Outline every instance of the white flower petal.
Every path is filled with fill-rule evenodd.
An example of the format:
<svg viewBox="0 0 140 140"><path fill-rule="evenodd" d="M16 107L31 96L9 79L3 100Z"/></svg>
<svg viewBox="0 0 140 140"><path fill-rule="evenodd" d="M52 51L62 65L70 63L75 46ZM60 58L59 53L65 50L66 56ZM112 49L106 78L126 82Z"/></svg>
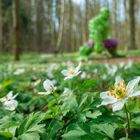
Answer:
<svg viewBox="0 0 140 140"><path fill-rule="evenodd" d="M52 93L50 92L38 92L38 94L44 95L48 95Z"/></svg>
<svg viewBox="0 0 140 140"><path fill-rule="evenodd" d="M18 93L16 94L11 98L14 99L18 96Z"/></svg>
<svg viewBox="0 0 140 140"><path fill-rule="evenodd" d="M123 80L120 76L116 76L115 81L115 85L122 81Z"/></svg>
<svg viewBox="0 0 140 140"><path fill-rule="evenodd" d="M65 76L64 80L71 79L75 76L74 75L70 75L66 77Z"/></svg>
<svg viewBox="0 0 140 140"><path fill-rule="evenodd" d="M118 101L117 100L117 99L110 96L109 98L104 98L101 104L101 105L105 105L112 104Z"/></svg>
<svg viewBox="0 0 140 140"><path fill-rule="evenodd" d="M110 92L106 91L101 93L100 92L100 96L102 99L108 97L108 93Z"/></svg>
<svg viewBox="0 0 140 140"><path fill-rule="evenodd" d="M132 94L130 93L134 91L132 90L136 87L134 86L137 86L140 80L140 77L135 78L137 79L132 80L127 84L126 89L129 95L130 94Z"/></svg>
<svg viewBox="0 0 140 140"><path fill-rule="evenodd" d="M74 64L70 61L68 61L67 64L68 68L74 68L73 65Z"/></svg>
<svg viewBox="0 0 140 140"><path fill-rule="evenodd" d="M61 73L65 76L69 75L69 74L68 70L62 70Z"/></svg>
<svg viewBox="0 0 140 140"><path fill-rule="evenodd" d="M62 96L68 95L72 95L72 91L68 88L64 88L64 90L62 94Z"/></svg>
<svg viewBox="0 0 140 140"><path fill-rule="evenodd" d="M43 85L44 89L48 92L52 92L54 90L54 86L52 81L48 80L45 80L43 83Z"/></svg>
<svg viewBox="0 0 140 140"><path fill-rule="evenodd" d="M129 96L130 97L139 96L140 94L140 89L139 91L135 91L130 93Z"/></svg>
<svg viewBox="0 0 140 140"><path fill-rule="evenodd" d="M9 99L12 99L13 95L13 91L11 91L5 96Z"/></svg>
<svg viewBox="0 0 140 140"><path fill-rule="evenodd" d="M54 78L54 76L52 72L47 72L48 79L49 78L51 79Z"/></svg>
<svg viewBox="0 0 140 140"><path fill-rule="evenodd" d="M113 104L112 105L113 112L120 110L124 107L125 101L124 100L122 101L123 100L119 101Z"/></svg>
<svg viewBox="0 0 140 140"><path fill-rule="evenodd" d="M86 72L82 72L81 77L83 79L85 79L87 75Z"/></svg>
<svg viewBox="0 0 140 140"><path fill-rule="evenodd" d="M18 102L15 100L12 100L4 102L4 104L3 104L6 110L7 109L9 110L12 111L16 109L18 105Z"/></svg>
<svg viewBox="0 0 140 140"><path fill-rule="evenodd" d="M76 68L75 71L76 74L80 69L81 67L81 61Z"/></svg>
<svg viewBox="0 0 140 140"><path fill-rule="evenodd" d="M0 98L0 102L2 102L2 103L6 101L7 100L6 97L2 97L4 98Z"/></svg>
<svg viewBox="0 0 140 140"><path fill-rule="evenodd" d="M75 73L75 76L79 75L81 72L82 71L77 71L79 72Z"/></svg>

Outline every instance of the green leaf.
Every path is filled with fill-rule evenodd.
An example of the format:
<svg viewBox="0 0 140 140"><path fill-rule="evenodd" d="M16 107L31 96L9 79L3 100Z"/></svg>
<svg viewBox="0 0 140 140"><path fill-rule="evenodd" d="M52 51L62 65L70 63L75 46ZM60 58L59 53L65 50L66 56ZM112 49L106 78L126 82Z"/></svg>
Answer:
<svg viewBox="0 0 140 140"><path fill-rule="evenodd" d="M121 140L131 140L125 137L118 139Z"/></svg>
<svg viewBox="0 0 140 140"><path fill-rule="evenodd" d="M14 82L11 80L6 80L8 81L4 81L2 84L2 87L5 88L6 88L12 84Z"/></svg>
<svg viewBox="0 0 140 140"><path fill-rule="evenodd" d="M81 101L79 105L79 109L87 100L88 94L83 94L81 98Z"/></svg>
<svg viewBox="0 0 140 140"><path fill-rule="evenodd" d="M79 137L86 135L86 132L84 131L79 127L78 126L76 130L72 130L67 133L63 135L61 136L65 138Z"/></svg>
<svg viewBox="0 0 140 140"><path fill-rule="evenodd" d="M14 136L13 135L13 134L9 132L6 132L0 131L0 136L9 137L9 138Z"/></svg>
<svg viewBox="0 0 140 140"><path fill-rule="evenodd" d="M41 133L45 132L44 131L45 124L38 124L40 125L35 125L27 130L27 132L33 132L37 131Z"/></svg>
<svg viewBox="0 0 140 140"><path fill-rule="evenodd" d="M89 92L91 88L92 89L94 85L98 84L97 83L97 80L85 80L80 86L80 88L79 86L80 91L85 92L87 92L87 88Z"/></svg>
<svg viewBox="0 0 140 140"><path fill-rule="evenodd" d="M77 109L78 105L76 98L76 96L72 94L67 96L62 99L63 103L61 107L62 110L67 110L65 109L73 110Z"/></svg>
<svg viewBox="0 0 140 140"><path fill-rule="evenodd" d="M135 124L140 124L140 117L136 117L131 120L131 121L137 123Z"/></svg>
<svg viewBox="0 0 140 140"><path fill-rule="evenodd" d="M45 129L44 130L45 124L40 124L40 123L43 119L45 115L45 113L38 113L40 112L33 114L29 115L29 118L26 118L21 124L17 130L17 134L15 134L19 136L21 135L30 133L28 134L33 134L37 133L35 134L42 133L43 133Z"/></svg>
<svg viewBox="0 0 140 140"><path fill-rule="evenodd" d="M53 140L56 135L57 133L58 135L58 131L63 127L63 123L61 121L54 119L53 119L49 125L49 127L47 129L47 134L46 139L51 140L52 138Z"/></svg>
<svg viewBox="0 0 140 140"><path fill-rule="evenodd" d="M106 135L110 138L114 140L114 132L116 128L116 127L117 126L113 125L107 123L102 124L94 125L95 126L91 127L97 131L98 130L102 133Z"/></svg>
<svg viewBox="0 0 140 140"><path fill-rule="evenodd" d="M21 140L40 140L40 138L39 134L35 133L25 133L18 138Z"/></svg>
<svg viewBox="0 0 140 140"><path fill-rule="evenodd" d="M90 111L86 113L86 117L90 118L95 119L99 116L103 114L99 111L97 109L95 112L91 113L91 111Z"/></svg>
<svg viewBox="0 0 140 140"><path fill-rule="evenodd" d="M61 136L66 140L103 140L105 137L103 135L96 132L94 130L93 134L90 129L90 126L85 123L80 123L78 124L74 124L70 125L68 129L69 131L63 135Z"/></svg>

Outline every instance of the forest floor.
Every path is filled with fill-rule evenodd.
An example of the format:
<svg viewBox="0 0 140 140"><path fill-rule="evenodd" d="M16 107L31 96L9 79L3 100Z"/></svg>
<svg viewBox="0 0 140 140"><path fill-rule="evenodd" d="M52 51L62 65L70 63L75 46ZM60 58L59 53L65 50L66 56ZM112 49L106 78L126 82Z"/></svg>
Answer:
<svg viewBox="0 0 140 140"><path fill-rule="evenodd" d="M45 65L49 63L56 63L70 61L77 62L79 59L79 54L77 53L67 53L56 55L58 56L51 54L45 54L29 53L25 53L21 55L21 60L16 62L14 60L14 56L10 54L0 54L0 64L10 64L8 63L21 65L24 64L34 65L38 64L41 65ZM130 60L134 62L140 62L140 50L135 50L131 51L118 51L118 54L125 56L126 57L121 57L113 58L110 56L108 52L103 52L105 53L99 54L93 53L85 63L88 61L95 63L93 64L102 63L113 63L128 62Z"/></svg>

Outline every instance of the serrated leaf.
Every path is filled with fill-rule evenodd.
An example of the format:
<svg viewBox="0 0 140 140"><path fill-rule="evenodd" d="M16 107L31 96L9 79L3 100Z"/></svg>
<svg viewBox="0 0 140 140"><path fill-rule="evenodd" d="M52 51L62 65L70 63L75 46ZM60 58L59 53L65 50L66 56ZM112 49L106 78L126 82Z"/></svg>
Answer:
<svg viewBox="0 0 140 140"><path fill-rule="evenodd" d="M76 96L72 94L73 95L70 95L64 98L63 101L63 105L61 107L62 110L65 109L63 110L68 109L73 110L77 108L78 106L77 99L76 101Z"/></svg>
<svg viewBox="0 0 140 140"><path fill-rule="evenodd" d="M47 130L47 134L46 139L49 139L47 140L51 139L50 140L53 139L58 132L58 130L59 130L63 127L63 123L61 121L54 119L53 119L49 125L48 129Z"/></svg>
<svg viewBox="0 0 140 140"><path fill-rule="evenodd" d="M86 94L82 95L80 104L79 105L79 109L86 101L88 96L89 95Z"/></svg>
<svg viewBox="0 0 140 140"><path fill-rule="evenodd" d="M91 111L90 111L86 113L86 117L90 118L95 119L99 116L103 114L101 112L97 110L98 111L93 112L92 114Z"/></svg>
<svg viewBox="0 0 140 140"><path fill-rule="evenodd" d="M136 117L131 120L132 121L136 123L136 124L140 124L140 117Z"/></svg>
<svg viewBox="0 0 140 140"><path fill-rule="evenodd" d="M95 130L99 130L100 131L109 137L109 138L114 139L114 132L116 128L116 126L115 125L107 124L109 123L106 123L102 124L94 125L93 127Z"/></svg>
<svg viewBox="0 0 140 140"><path fill-rule="evenodd" d="M37 131L41 133L42 133L46 130L44 130L45 124L38 124L40 125L35 125L27 130L27 132L33 132Z"/></svg>
<svg viewBox="0 0 140 140"><path fill-rule="evenodd" d="M17 136L24 134L33 132L32 133L34 132L35 133L40 133L44 132L44 130L45 124L40 124L40 123L43 119L45 115L45 113L41 113L37 112L39 113L31 114L28 119L26 118L21 124L17 130L17 134L15 135L19 135Z"/></svg>
<svg viewBox="0 0 140 140"><path fill-rule="evenodd" d="M40 140L40 138L39 134L35 133L25 133L19 137L20 139L21 140Z"/></svg>
<svg viewBox="0 0 140 140"><path fill-rule="evenodd" d="M72 130L67 133L63 135L61 136L65 138L79 137L86 135L86 132L84 131L79 127L80 128L75 129L77 130Z"/></svg>

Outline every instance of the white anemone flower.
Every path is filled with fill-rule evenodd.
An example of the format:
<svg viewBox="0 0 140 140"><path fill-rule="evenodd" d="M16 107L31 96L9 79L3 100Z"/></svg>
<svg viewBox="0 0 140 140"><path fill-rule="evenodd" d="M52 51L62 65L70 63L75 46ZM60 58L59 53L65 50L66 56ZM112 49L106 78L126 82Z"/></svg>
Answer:
<svg viewBox="0 0 140 140"><path fill-rule="evenodd" d="M16 98L18 94L17 94L13 96L13 92L12 91L10 92L4 97L0 99L0 100L2 103L5 109L12 111L13 111L17 108L18 104L18 102L14 99Z"/></svg>
<svg viewBox="0 0 140 140"><path fill-rule="evenodd" d="M81 77L81 79L86 79L87 75L86 72L82 72Z"/></svg>
<svg viewBox="0 0 140 140"><path fill-rule="evenodd" d="M68 88L64 88L64 92L63 90L62 96L65 96L72 95L72 91Z"/></svg>
<svg viewBox="0 0 140 140"><path fill-rule="evenodd" d="M17 68L15 72L14 71L14 75L20 75L24 73L25 71L25 69L23 68Z"/></svg>
<svg viewBox="0 0 140 140"><path fill-rule="evenodd" d="M113 65L105 64L105 66L107 70L108 75L114 76L116 73L118 69L119 68L115 65Z"/></svg>
<svg viewBox="0 0 140 140"><path fill-rule="evenodd" d="M125 64L124 62L121 62L119 65L120 68L124 68Z"/></svg>
<svg viewBox="0 0 140 140"><path fill-rule="evenodd" d="M122 68L126 70L132 67L133 63L133 61L129 60L127 63L121 62L119 65L120 68L122 69Z"/></svg>
<svg viewBox="0 0 140 140"><path fill-rule="evenodd" d="M98 73L98 69L96 67L93 71L94 74L97 74Z"/></svg>
<svg viewBox="0 0 140 140"><path fill-rule="evenodd" d="M108 104L112 105L112 107L113 111L117 111L122 109L130 97L134 97L140 95L140 90L134 90L135 88L138 84L140 80L140 77L136 77L138 78L132 80L126 85L123 79L121 79L118 75L116 78L116 81L114 85L110 88L108 89L110 90L101 93L100 96L103 101L102 101L101 105L110 105Z"/></svg>
<svg viewBox="0 0 140 140"><path fill-rule="evenodd" d="M80 71L81 65L81 61L78 66L75 68L72 64L68 65L68 69L64 70L61 71L61 73L65 76L64 80L71 79L76 76L80 74L82 72Z"/></svg>
<svg viewBox="0 0 140 140"><path fill-rule="evenodd" d="M133 63L130 59L124 68L125 70L131 68L133 64Z"/></svg>
<svg viewBox="0 0 140 140"><path fill-rule="evenodd" d="M53 71L58 69L58 65L54 63L55 64L50 65L46 70L46 71L48 78L53 79L51 78L55 78L54 77Z"/></svg>
<svg viewBox="0 0 140 140"><path fill-rule="evenodd" d="M107 78L107 74L103 74L102 77L103 80L106 80Z"/></svg>
<svg viewBox="0 0 140 140"><path fill-rule="evenodd" d="M56 88L53 83L53 81L47 79L47 81L46 79L43 83L43 86L46 91L47 92L40 92L37 94L43 94L48 95L54 92Z"/></svg>

